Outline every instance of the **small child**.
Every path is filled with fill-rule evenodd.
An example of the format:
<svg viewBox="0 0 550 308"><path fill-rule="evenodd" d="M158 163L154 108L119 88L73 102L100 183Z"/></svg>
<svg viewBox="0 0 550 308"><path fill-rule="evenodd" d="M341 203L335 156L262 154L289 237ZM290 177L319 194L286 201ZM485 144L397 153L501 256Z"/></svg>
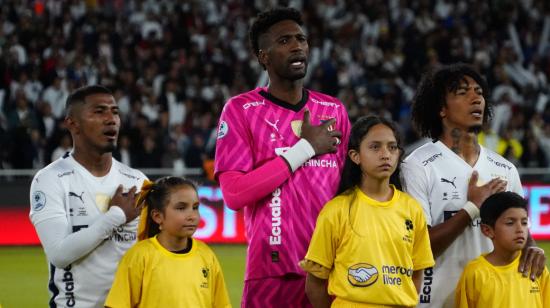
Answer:
<svg viewBox="0 0 550 308"><path fill-rule="evenodd" d="M335 299L332 303L332 307L352 307L364 305L414 307L418 302L418 293L423 269L434 266L434 261L430 246L428 231L422 208L414 199L391 184L390 180L398 167L402 153L394 124L381 117L372 116L361 118L353 125L349 142L348 155L343 172L338 195L326 204L319 215L305 260L300 262L301 267L307 272L306 285L306 293L314 307L329 307L332 295Z"/></svg>
<svg viewBox="0 0 550 308"><path fill-rule="evenodd" d="M105 303L107 307L231 307L221 269L216 256L206 244L192 237L199 224L199 199L195 185L188 180L178 177L164 177L153 183L145 180L136 204L143 204L138 231L138 243L127 251L120 262L113 284Z"/></svg>
<svg viewBox="0 0 550 308"><path fill-rule="evenodd" d="M481 224L482 233L492 240L494 248L492 252L482 255L468 263L463 272L456 289L455 303L457 308L468 307L497 307L501 308L514 307L524 307L535 308L550 307L550 294L549 273L546 267L543 274L534 281L523 276L518 270L520 255L527 242L528 228L527 201L517 194L512 192L499 192L487 198L480 208Z"/></svg>

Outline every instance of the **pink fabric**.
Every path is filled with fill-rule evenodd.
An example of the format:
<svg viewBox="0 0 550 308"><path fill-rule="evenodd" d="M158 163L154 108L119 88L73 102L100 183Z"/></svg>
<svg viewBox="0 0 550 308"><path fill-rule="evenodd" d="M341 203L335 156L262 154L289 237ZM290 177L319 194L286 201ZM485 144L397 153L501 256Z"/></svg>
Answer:
<svg viewBox="0 0 550 308"><path fill-rule="evenodd" d="M334 196L338 186L345 158L350 127L348 116L342 103L335 98L317 92L306 90L303 103L294 106L272 99L265 88L258 88L231 98L225 105L219 120L215 159L215 176L220 180L223 194L229 206L244 209L246 234L249 246L247 256L245 280L281 276L291 273L306 276L298 263L305 255L320 210L326 202ZM337 119L332 128L343 132L342 141L336 153L320 155L309 160L291 174L285 162L279 156L300 140L299 132L306 107L310 112L312 125L318 125L331 118Z"/></svg>
<svg viewBox="0 0 550 308"><path fill-rule="evenodd" d="M289 167L282 157L278 157L256 169L246 174L239 171L227 171L218 175L221 188L223 192L223 198L228 207L234 210L238 210L247 205L251 205L268 195L290 177L291 173Z"/></svg>
<svg viewBox="0 0 550 308"><path fill-rule="evenodd" d="M312 307L305 293L305 277L301 276L294 276L292 277L274 277L245 281L241 306L243 308L291 308L307 308Z"/></svg>

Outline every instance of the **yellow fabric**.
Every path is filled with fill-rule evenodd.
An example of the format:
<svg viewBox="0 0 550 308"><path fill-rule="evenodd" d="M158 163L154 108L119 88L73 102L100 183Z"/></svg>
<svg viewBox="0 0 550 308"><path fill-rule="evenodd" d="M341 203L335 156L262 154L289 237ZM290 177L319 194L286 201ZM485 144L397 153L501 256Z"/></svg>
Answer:
<svg viewBox="0 0 550 308"><path fill-rule="evenodd" d="M146 240L139 242L128 251L121 260L111 289L106 299L105 306L117 308L122 307L231 307L222 272L216 256L208 246L201 241L193 239L192 248L187 254L175 254L165 249L158 241L155 236Z"/></svg>
<svg viewBox="0 0 550 308"><path fill-rule="evenodd" d="M328 279L330 274L330 269L326 268L321 265L306 259L299 262L300 267L305 271L313 275L318 278L323 279Z"/></svg>
<svg viewBox="0 0 550 308"><path fill-rule="evenodd" d="M138 226L137 234L138 242L148 238L147 236L148 232L147 218L148 214L148 204L144 201L154 185L155 184L147 179L145 179L143 183L138 197L135 202L135 206L138 207L144 203L140 214L140 218Z"/></svg>
<svg viewBox="0 0 550 308"><path fill-rule="evenodd" d="M420 270L434 265L426 222L420 205L409 195L392 187L394 191L392 199L386 202L379 202L370 198L357 188L350 193L337 196L326 204L319 215L314 233L305 259L312 261L330 269L328 293L336 297L335 303L342 303L340 307L352 307L358 303L374 305L415 306L419 300L412 278L413 271Z"/></svg>
<svg viewBox="0 0 550 308"><path fill-rule="evenodd" d="M458 283L455 296L456 307L461 308L467 307L472 308L498 307L501 308L524 307L535 308L550 307L550 294L549 271L545 268L543 274L533 282L528 278L524 277L518 271L519 261L520 257L516 258L513 262L505 266L494 266L486 260L485 254L468 263Z"/></svg>

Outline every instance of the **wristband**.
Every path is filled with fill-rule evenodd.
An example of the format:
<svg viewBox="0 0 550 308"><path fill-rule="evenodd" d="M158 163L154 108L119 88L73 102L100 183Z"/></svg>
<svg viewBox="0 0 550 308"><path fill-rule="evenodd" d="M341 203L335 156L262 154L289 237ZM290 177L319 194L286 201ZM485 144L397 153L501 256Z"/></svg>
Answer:
<svg viewBox="0 0 550 308"><path fill-rule="evenodd" d="M479 217L480 211L478 207L473 203L471 201L467 201L464 205L462 209L466 211L472 220Z"/></svg>
<svg viewBox="0 0 550 308"><path fill-rule="evenodd" d="M293 146L285 152L280 155L287 161L291 168L292 172L296 171L300 166L315 155L315 151L311 145L307 140L302 138Z"/></svg>

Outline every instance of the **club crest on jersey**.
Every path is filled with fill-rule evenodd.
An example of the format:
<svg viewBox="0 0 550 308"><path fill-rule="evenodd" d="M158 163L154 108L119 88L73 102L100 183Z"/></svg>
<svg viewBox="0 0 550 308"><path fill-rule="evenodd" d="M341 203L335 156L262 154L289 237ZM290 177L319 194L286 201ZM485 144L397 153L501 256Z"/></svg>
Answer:
<svg viewBox="0 0 550 308"><path fill-rule="evenodd" d="M226 136L228 132L229 126L228 128L228 124L224 121L221 121L219 127L217 135L217 139L220 139Z"/></svg>
<svg viewBox="0 0 550 308"><path fill-rule="evenodd" d="M44 193L40 191L37 191L33 193L32 202L32 204L34 211L38 211L42 210L45 206L46 202L46 197Z"/></svg>
<svg viewBox="0 0 550 308"><path fill-rule="evenodd" d="M366 263L359 263L354 265L353 265L348 268L348 280L351 285L358 287L365 287L369 286L373 284L377 281L378 277L378 271L376 267L370 264Z"/></svg>
<svg viewBox="0 0 550 308"><path fill-rule="evenodd" d="M294 134L299 138L301 137L301 129L303 121L301 120L295 120L291 122L291 127Z"/></svg>
<svg viewBox="0 0 550 308"><path fill-rule="evenodd" d="M320 116L318 116L320 120L321 123L323 124L332 119L336 119L334 117L322 115ZM336 120L333 124L328 127L329 132L334 130L336 125Z"/></svg>

